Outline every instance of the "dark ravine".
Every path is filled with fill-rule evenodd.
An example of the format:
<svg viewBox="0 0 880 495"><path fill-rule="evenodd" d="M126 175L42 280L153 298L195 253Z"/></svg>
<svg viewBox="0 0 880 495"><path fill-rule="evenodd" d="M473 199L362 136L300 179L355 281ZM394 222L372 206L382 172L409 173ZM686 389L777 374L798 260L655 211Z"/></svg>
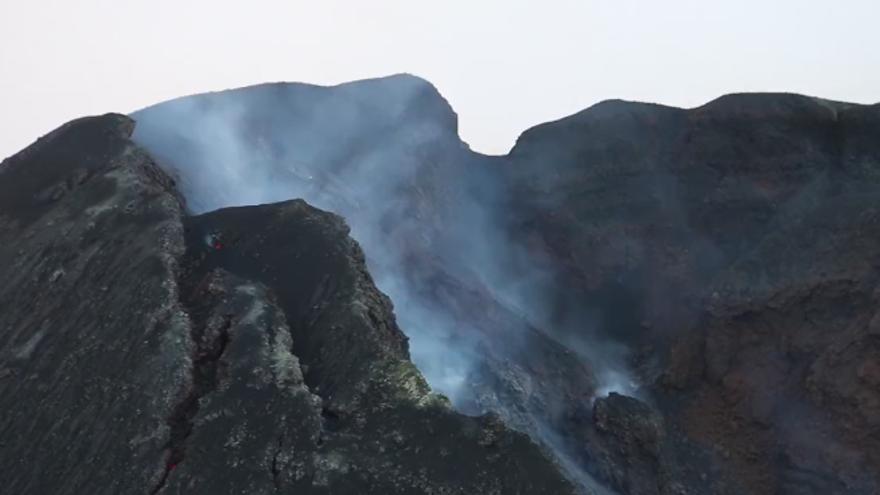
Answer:
<svg viewBox="0 0 880 495"><path fill-rule="evenodd" d="M132 119L114 114L72 121L0 165L0 449L0 484L7 493L373 493L872 494L880 491L880 319L877 315L880 256L880 108L785 94L730 95L691 110L613 100L525 132L507 157L473 154L458 138L455 113L431 85L409 75L328 87L276 84L180 99L137 112ZM441 335L440 352L466 354L463 380L446 385L454 406L430 389L412 359L433 379L443 379L428 345ZM249 171L226 182L220 171L244 159ZM198 183L205 170L217 171L210 184Z"/></svg>

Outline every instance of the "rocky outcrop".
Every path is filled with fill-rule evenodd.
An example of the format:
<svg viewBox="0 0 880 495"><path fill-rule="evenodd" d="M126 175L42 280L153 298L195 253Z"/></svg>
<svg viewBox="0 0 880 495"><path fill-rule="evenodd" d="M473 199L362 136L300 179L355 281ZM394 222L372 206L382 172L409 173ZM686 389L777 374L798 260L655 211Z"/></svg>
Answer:
<svg viewBox="0 0 880 495"><path fill-rule="evenodd" d="M451 410L444 398L433 394L408 358L407 339L397 326L389 300L377 290L342 219L299 202L223 210L188 218L172 182L130 138L134 123L124 116L110 115L71 122L0 165L0 343L0 406L3 410L0 483L8 493L572 493L572 486L526 436L511 430L492 416L466 417Z"/></svg>
<svg viewBox="0 0 880 495"><path fill-rule="evenodd" d="M602 452L601 468L607 470L602 477L611 481L614 486L629 493L672 493L672 490L664 490L663 484L656 481L668 473L658 473L660 464L664 460L662 447L665 440L665 429L662 417L645 404L635 399L611 392L608 397L597 399L593 409L593 421L601 439L597 444L607 443L617 448L608 448Z"/></svg>
<svg viewBox="0 0 880 495"><path fill-rule="evenodd" d="M338 493L558 493L572 490L558 472L524 435L513 432L492 417L472 418L453 413L444 397L432 394L418 371L409 361L406 338L398 328L387 297L376 290L365 267L362 251L348 236L348 228L340 217L316 210L300 200L270 205L226 209L187 219L187 278L204 288L213 286L219 269L265 288L272 298L266 305L285 316L284 337L292 346L280 346L278 351L239 350L242 359L260 353L296 366L289 373L312 400L313 407L302 414L284 413L277 419L288 420L293 428L302 428L303 417L312 427L311 434L277 440L291 452L306 451L306 459L287 459L283 449L273 468L279 483L296 491ZM244 415L250 421L270 423L280 413L261 409L259 414ZM240 415L234 404L251 395L244 390L229 401L226 417ZM211 466L193 467L195 473L213 472ZM270 341L272 333L263 330L258 333ZM236 343L235 332L230 332L230 344ZM205 429L208 438L217 439Z"/></svg>

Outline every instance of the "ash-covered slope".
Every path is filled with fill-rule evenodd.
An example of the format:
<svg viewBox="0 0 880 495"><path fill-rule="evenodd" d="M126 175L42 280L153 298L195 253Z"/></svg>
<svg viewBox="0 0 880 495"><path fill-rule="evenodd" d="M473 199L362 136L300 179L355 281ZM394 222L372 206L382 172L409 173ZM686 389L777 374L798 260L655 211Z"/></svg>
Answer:
<svg viewBox="0 0 880 495"><path fill-rule="evenodd" d="M108 115L71 122L0 165L0 386L0 459L4 494L157 493L573 493L570 483L525 435L510 430L494 416L466 417L452 411L442 397L430 394L424 379L409 361L406 339L398 328L387 298L375 289L360 250L340 218L297 201L217 211L186 218L172 181L129 138L135 123L122 115Z"/></svg>

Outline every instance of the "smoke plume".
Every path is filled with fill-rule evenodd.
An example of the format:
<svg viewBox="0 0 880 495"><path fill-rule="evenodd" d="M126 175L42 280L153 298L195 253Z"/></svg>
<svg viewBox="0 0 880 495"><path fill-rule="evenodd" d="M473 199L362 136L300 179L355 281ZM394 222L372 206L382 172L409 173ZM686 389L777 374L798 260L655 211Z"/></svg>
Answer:
<svg viewBox="0 0 880 495"><path fill-rule="evenodd" d="M596 334L597 314L583 308L583 301L561 301L553 267L536 259L505 230L506 207L511 201L498 174L506 159L473 153L459 140L455 113L431 85L409 75L328 87L294 84L270 84L239 90L183 98L135 112L135 138L175 177L193 215L221 208L301 198L315 206L344 216L365 253L377 286L392 299L400 326L409 337L411 356L434 390L446 395L460 411L477 414L492 409L556 450L563 463L570 463L555 432L545 426L569 399L576 394L584 400L614 391L633 395L635 388L624 364L626 351L600 340ZM526 362L570 351L595 376L593 384L565 377L533 390L521 384L530 380ZM539 396L540 406L529 405Z"/></svg>

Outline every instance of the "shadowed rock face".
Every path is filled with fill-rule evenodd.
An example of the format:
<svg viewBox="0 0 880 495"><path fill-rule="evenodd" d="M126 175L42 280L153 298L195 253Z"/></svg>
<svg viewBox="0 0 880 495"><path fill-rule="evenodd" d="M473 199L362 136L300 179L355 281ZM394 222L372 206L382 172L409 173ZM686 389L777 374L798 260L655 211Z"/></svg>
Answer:
<svg viewBox="0 0 880 495"><path fill-rule="evenodd" d="M406 338L397 326L388 299L376 290L342 219L295 201L266 206L222 210L198 217L185 217L172 181L129 138L134 122L123 116L109 115L71 122L0 165L0 343L1 456L5 461L0 476L4 492L26 494L59 493L573 493L572 487L533 443L492 416L466 417L452 411L443 398L432 394L416 368L409 362Z"/></svg>
<svg viewBox="0 0 880 495"><path fill-rule="evenodd" d="M875 493L880 479L880 430L876 421L880 394L872 379L878 361L876 320L880 182L880 107L851 105L792 95L730 95L693 110L608 101L574 116L527 131L514 148L504 175L513 190L510 225L536 254L558 262L562 292L577 291L583 300L613 300L624 294L632 317L602 331L636 350L632 359L669 424L687 439L706 449L718 474L697 464L709 480L732 479L734 486L710 485L709 492L786 493Z"/></svg>

